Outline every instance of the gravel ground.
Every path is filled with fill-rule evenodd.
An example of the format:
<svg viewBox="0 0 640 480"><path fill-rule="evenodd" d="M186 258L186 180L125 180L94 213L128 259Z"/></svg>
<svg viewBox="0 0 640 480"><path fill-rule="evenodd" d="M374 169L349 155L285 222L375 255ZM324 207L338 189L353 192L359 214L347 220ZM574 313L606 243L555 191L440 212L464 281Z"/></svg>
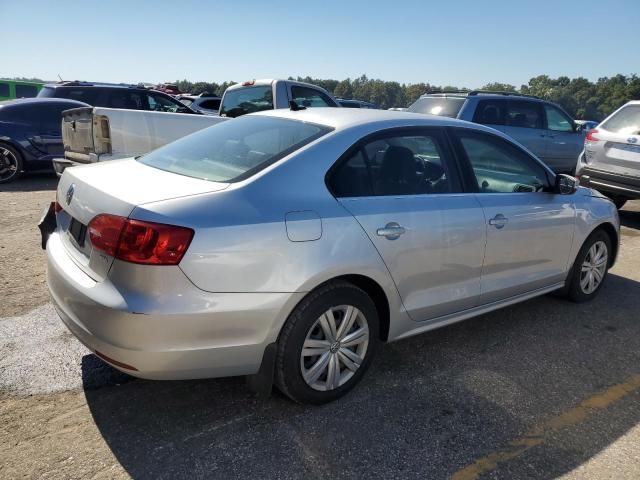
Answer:
<svg viewBox="0 0 640 480"><path fill-rule="evenodd" d="M255 399L240 378L177 382L152 382L132 379L100 362L65 331L48 302L42 283L21 284L44 270L41 252L26 243L38 240L31 231L47 192L27 186L46 182L41 178L23 180L23 189L0 193L0 217L13 233L0 232L3 246L6 234L21 239L4 255L0 273L5 291L0 318L0 478L255 478L447 478L474 462L491 467L476 471L481 478L640 478L640 393L633 380L640 372L640 202L631 204L622 215L624 225L621 257L595 302L579 305L546 296L384 347L361 385L341 401L321 407L304 407L290 402L277 393L265 401ZM19 201L30 214L19 215L8 212L8 203ZM19 248L31 252L19 262L4 264ZM585 401L594 406L575 418L568 414ZM509 445L528 445L522 452ZM612 400L610 392L624 392ZM15 219L7 224L7 213Z"/></svg>

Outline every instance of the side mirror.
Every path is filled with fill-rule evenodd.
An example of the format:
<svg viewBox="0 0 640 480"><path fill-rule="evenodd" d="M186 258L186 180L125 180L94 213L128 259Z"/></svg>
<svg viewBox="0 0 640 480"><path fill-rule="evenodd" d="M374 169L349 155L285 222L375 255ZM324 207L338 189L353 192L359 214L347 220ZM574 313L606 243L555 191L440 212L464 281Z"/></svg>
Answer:
<svg viewBox="0 0 640 480"><path fill-rule="evenodd" d="M570 195L575 193L577 189L577 181L574 177L564 174L558 174L555 178L554 192L558 194L565 195Z"/></svg>

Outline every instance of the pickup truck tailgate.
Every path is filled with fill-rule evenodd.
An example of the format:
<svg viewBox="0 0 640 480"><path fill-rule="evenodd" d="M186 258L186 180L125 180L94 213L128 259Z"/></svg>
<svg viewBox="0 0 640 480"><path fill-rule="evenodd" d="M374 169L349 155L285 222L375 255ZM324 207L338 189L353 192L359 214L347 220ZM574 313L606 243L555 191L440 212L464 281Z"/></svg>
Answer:
<svg viewBox="0 0 640 480"><path fill-rule="evenodd" d="M78 162L85 163L91 162L90 153L95 153L94 136L94 128L100 128L99 121L99 117L94 118L92 107L84 107L64 111L62 117L62 135L64 146L64 152L65 158ZM108 130L108 123L106 127Z"/></svg>

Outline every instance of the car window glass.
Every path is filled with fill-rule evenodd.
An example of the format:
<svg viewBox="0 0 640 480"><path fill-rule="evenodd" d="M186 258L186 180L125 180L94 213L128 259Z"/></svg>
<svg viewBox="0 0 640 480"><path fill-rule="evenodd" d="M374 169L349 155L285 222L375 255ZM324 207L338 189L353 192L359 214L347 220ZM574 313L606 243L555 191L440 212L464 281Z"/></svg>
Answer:
<svg viewBox="0 0 640 480"><path fill-rule="evenodd" d="M541 108L538 102L526 101L509 101L506 122L507 126L527 128L542 128Z"/></svg>
<svg viewBox="0 0 640 480"><path fill-rule="evenodd" d="M182 105L164 96L153 93L147 93L147 100L149 103L149 110L153 110L157 112L170 112L175 113L181 109Z"/></svg>
<svg viewBox="0 0 640 480"><path fill-rule="evenodd" d="M335 106L333 101L324 93L311 88L298 86L291 86L292 98L299 106L310 107L331 107Z"/></svg>
<svg viewBox="0 0 640 480"><path fill-rule="evenodd" d="M220 115L234 118L243 115L254 112L273 109L273 97L271 84L266 86L258 86L245 88L229 89L225 92L220 109Z"/></svg>
<svg viewBox="0 0 640 480"><path fill-rule="evenodd" d="M364 149L368 161L373 188L375 195L403 195L445 193L453 191L444 165L440 147L434 137L427 135L404 135L402 136L391 136L369 142Z"/></svg>
<svg viewBox="0 0 640 480"><path fill-rule="evenodd" d="M550 130L564 132L573 132L574 130L573 125L571 119L562 112L557 108L551 105L544 105L545 110L547 122L547 128Z"/></svg>
<svg viewBox="0 0 640 480"><path fill-rule="evenodd" d="M139 93L123 89L121 90L113 90L108 93L108 107L112 108L123 109L146 110L142 97Z"/></svg>
<svg viewBox="0 0 640 480"><path fill-rule="evenodd" d="M33 85L28 85L16 84L15 87L16 94L16 98L29 98L36 97L38 93L37 87Z"/></svg>
<svg viewBox="0 0 640 480"><path fill-rule="evenodd" d="M55 92L54 96L60 98L65 98L80 101L86 103L90 105L96 105L96 101L99 93L97 89L85 89L77 88L79 89L67 88L57 88Z"/></svg>
<svg viewBox="0 0 640 480"><path fill-rule="evenodd" d="M182 98L181 97L180 102L187 106L191 106L191 105L193 102L193 100L188 98Z"/></svg>
<svg viewBox="0 0 640 480"><path fill-rule="evenodd" d="M478 102L478 105L473 120L476 123L492 125L505 125L505 112L506 102L498 100L483 100Z"/></svg>
<svg viewBox="0 0 640 480"><path fill-rule="evenodd" d="M0 81L0 97L9 97L9 85L5 83L1 83Z"/></svg>
<svg viewBox="0 0 640 480"><path fill-rule="evenodd" d="M340 164L331 177L330 189L335 196L339 198L344 197L372 196L371 182L366 162L361 149L359 148L352 154L348 160Z"/></svg>
<svg viewBox="0 0 640 480"><path fill-rule="evenodd" d="M211 100L206 100L199 103L199 107L206 109L215 110L219 109L220 103L220 99L213 99Z"/></svg>
<svg viewBox="0 0 640 480"><path fill-rule="evenodd" d="M467 98L455 97L422 97L407 108L407 112L411 112L444 116L456 118Z"/></svg>
<svg viewBox="0 0 640 480"><path fill-rule="evenodd" d="M632 104L624 107L599 126L606 130L612 132L630 135L640 135L640 104Z"/></svg>
<svg viewBox="0 0 640 480"><path fill-rule="evenodd" d="M460 141L473 170L481 193L510 193L535 192L540 191L548 186L547 178L544 168L521 150L499 138L483 134L469 133L459 133Z"/></svg>

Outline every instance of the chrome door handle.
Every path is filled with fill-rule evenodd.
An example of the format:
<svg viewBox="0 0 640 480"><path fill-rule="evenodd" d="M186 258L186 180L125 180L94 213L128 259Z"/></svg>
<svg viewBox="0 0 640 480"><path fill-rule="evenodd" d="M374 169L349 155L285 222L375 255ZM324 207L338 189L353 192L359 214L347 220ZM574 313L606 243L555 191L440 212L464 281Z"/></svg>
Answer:
<svg viewBox="0 0 640 480"><path fill-rule="evenodd" d="M501 214L497 214L495 217L489 220L489 224L494 226L498 229L500 229L504 227L508 222L508 220L505 216Z"/></svg>
<svg viewBox="0 0 640 480"><path fill-rule="evenodd" d="M404 234L406 229L395 222L389 222L382 228L378 228L376 232L378 236L383 236L390 240L394 240L400 237L400 235Z"/></svg>

